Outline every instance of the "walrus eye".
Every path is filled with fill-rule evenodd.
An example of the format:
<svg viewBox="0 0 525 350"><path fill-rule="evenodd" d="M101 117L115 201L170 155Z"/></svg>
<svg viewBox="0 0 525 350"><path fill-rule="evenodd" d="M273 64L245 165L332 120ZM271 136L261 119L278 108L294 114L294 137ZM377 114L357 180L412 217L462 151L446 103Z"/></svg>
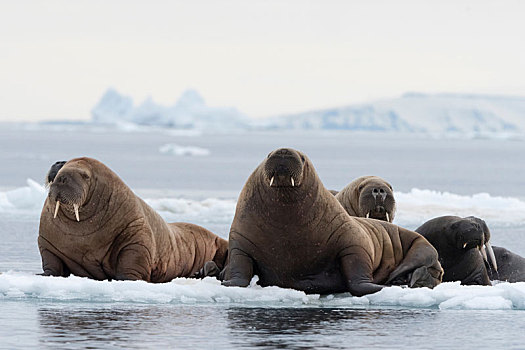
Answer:
<svg viewBox="0 0 525 350"><path fill-rule="evenodd" d="M89 174L85 173L81 173L81 177L85 180L88 180L90 178Z"/></svg>

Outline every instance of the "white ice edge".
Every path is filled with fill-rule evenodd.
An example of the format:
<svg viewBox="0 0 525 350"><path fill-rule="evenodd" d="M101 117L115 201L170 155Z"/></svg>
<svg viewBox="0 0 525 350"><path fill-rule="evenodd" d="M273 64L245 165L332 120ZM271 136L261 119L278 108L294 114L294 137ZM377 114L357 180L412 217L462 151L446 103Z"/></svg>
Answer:
<svg viewBox="0 0 525 350"><path fill-rule="evenodd" d="M396 192L397 211L394 223L402 226L415 228L431 218L443 215L457 215L462 217L472 215L482 218L490 225L520 225L525 224L525 202L517 198L496 196L485 193L464 196L451 193L428 190L412 189L409 193ZM224 199L210 198L202 200L196 200L184 198L153 198L144 200L168 221L190 221L195 220L201 223L206 222L224 224L231 223L235 210L236 203L234 199ZM24 213L38 218L47 193L46 188L33 180L27 179L27 186L8 191L0 192L0 213Z"/></svg>
<svg viewBox="0 0 525 350"><path fill-rule="evenodd" d="M422 288L415 289L396 287L388 287L377 293L361 297L353 297L348 293L323 296L312 294L308 295L300 291L275 287L261 287L256 284L256 276L248 288L221 286L220 282L212 278L202 280L178 278L168 283L154 284L141 281L98 281L72 276L67 278L38 276L25 273L9 271L0 275L0 300L35 300L59 302L116 303L133 303L189 305L230 305L276 307L334 307L341 308L386 307L429 308L476 310L525 310L525 283L499 283L492 286L462 286L458 283L443 283L434 289Z"/></svg>

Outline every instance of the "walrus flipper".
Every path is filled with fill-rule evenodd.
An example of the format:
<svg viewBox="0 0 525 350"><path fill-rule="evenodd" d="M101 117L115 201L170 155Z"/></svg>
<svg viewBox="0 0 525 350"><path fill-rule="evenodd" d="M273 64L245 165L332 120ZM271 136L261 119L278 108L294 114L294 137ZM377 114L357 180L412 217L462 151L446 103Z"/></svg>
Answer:
<svg viewBox="0 0 525 350"><path fill-rule="evenodd" d="M151 283L151 270L150 266L152 265L148 260L150 253L143 244L131 244L127 246L119 252L115 278L117 280L143 280Z"/></svg>
<svg viewBox="0 0 525 350"><path fill-rule="evenodd" d="M437 252L423 237L418 237L412 244L400 265L390 274L388 279L385 284L392 285L406 284L410 287L427 287L432 288L441 283L443 275L443 270L439 264Z"/></svg>
<svg viewBox="0 0 525 350"><path fill-rule="evenodd" d="M239 248L231 248L229 258L229 262L227 266L226 265L224 280L221 285L228 286L233 286L244 287L248 286L254 274L253 270L253 261L251 257Z"/></svg>
<svg viewBox="0 0 525 350"><path fill-rule="evenodd" d="M41 253L43 272L41 275L46 276L67 277L71 274L69 270L61 259L47 249L42 249Z"/></svg>
<svg viewBox="0 0 525 350"><path fill-rule="evenodd" d="M206 277L216 277L218 280L221 272L221 270L214 261L207 261L204 265L203 267L193 274L190 278L202 279Z"/></svg>
<svg viewBox="0 0 525 350"><path fill-rule="evenodd" d="M374 283L373 284L371 274L371 264L365 264L367 260L354 253L350 253L341 257L341 268L347 284L348 290L353 296L361 296L374 293L379 291L384 287Z"/></svg>

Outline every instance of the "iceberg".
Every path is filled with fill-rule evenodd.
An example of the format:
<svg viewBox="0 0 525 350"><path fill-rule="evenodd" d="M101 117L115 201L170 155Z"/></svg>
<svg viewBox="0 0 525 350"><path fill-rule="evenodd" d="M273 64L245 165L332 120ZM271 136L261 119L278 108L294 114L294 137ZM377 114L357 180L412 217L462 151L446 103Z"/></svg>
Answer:
<svg viewBox="0 0 525 350"><path fill-rule="evenodd" d="M293 114L254 119L248 118L233 107L209 107L197 90L186 90L173 106L163 106L154 102L152 98L147 99L137 106L133 106L133 100L129 97L121 95L114 89L109 89L92 111L92 121L96 123L118 124L127 122L139 125L213 131L252 130L344 130L381 132L424 133L440 137L444 135L473 138L483 137L498 138L514 138L525 133L525 97L458 94L430 94L408 93L398 98L386 99L363 104L308 111Z"/></svg>
<svg viewBox="0 0 525 350"><path fill-rule="evenodd" d="M207 105L201 95L196 90L188 90L184 92L173 106L164 106L157 103L150 97L137 106L134 106L133 100L129 97L121 95L114 89L110 89L104 93L98 104L91 110L92 120L95 123L113 124L117 125L124 122L147 126L169 127L179 129L218 130L229 130L249 127L249 120L235 108L225 107L211 107Z"/></svg>

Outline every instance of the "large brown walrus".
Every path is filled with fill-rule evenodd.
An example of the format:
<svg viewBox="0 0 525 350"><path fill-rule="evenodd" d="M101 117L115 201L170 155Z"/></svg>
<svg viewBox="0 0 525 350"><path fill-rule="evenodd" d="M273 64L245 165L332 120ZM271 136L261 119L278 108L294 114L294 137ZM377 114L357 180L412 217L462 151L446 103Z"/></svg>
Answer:
<svg viewBox="0 0 525 350"><path fill-rule="evenodd" d="M379 291L384 285L397 284L407 284L412 287L426 286L433 287L440 283L443 272L438 260L437 252L421 235L383 221L349 216L337 200L322 184L311 162L303 153L290 149L283 148L272 152L255 170L248 179L239 197L229 237L229 263L226 267L223 285L229 286L247 286L254 275L258 275L260 285L265 286L273 285L301 290L310 293L328 293L349 292L353 295L359 296Z"/></svg>
<svg viewBox="0 0 525 350"><path fill-rule="evenodd" d="M382 178L375 176L363 176L354 180L339 192L335 194L336 198L350 215L360 217L372 218L389 222L393 222L396 208L392 186Z"/></svg>
<svg viewBox="0 0 525 350"><path fill-rule="evenodd" d="M224 265L227 253L227 241L199 226L187 223L167 223L150 207L132 192L130 188L112 171L99 161L89 158L77 158L61 164L55 163L48 174L49 192L41 214L38 242L43 264L43 275L62 276L74 275L101 280L109 279L124 280L144 280L150 282L166 282L178 277L189 277L202 268L206 261L214 261L219 267Z"/></svg>

